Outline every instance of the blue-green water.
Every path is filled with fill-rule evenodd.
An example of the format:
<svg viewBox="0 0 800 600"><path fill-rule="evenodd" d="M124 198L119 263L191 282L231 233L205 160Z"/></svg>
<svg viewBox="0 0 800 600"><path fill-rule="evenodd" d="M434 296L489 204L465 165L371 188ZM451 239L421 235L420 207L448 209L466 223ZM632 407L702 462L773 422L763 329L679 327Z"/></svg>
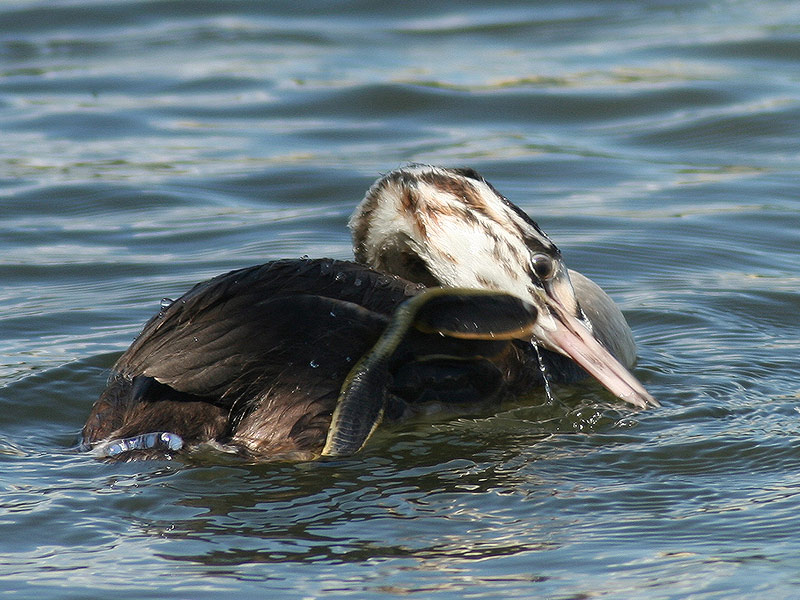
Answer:
<svg viewBox="0 0 800 600"><path fill-rule="evenodd" d="M523 2L191 2L112 0L45 2L19 0L0 3L0 593L9 598L200 598L239 597L476 598L800 598L800 6L795 0ZM187 461L104 464L71 449L114 360L160 303L210 275L280 257L350 256L346 217L377 175L409 161L472 166L540 222L562 249L569 265L596 279L622 306L640 344L637 373L664 407L636 414L617 404L597 385L555 388L562 407L532 397L482 419L439 418L380 432L363 453L349 460L302 464L247 464L210 452Z"/></svg>

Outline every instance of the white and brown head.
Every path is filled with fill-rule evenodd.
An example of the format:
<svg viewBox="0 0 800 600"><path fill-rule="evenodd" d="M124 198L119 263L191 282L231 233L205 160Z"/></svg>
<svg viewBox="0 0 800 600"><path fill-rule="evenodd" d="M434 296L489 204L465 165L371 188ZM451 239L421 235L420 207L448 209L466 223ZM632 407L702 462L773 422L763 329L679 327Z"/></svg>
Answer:
<svg viewBox="0 0 800 600"><path fill-rule="evenodd" d="M391 172L374 183L350 219L356 260L379 270L430 286L435 285L496 290L519 296L539 307L540 315L534 334L535 341L550 349L570 357L619 397L639 407L657 404L640 384L598 341L576 295L560 251L535 222L472 169L456 169L414 164Z"/></svg>

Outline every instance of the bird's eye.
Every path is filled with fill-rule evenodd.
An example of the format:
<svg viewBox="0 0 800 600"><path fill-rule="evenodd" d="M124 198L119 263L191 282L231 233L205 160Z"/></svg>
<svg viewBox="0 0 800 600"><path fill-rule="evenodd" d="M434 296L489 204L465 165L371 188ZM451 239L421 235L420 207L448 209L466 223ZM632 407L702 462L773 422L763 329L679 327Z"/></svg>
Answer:
<svg viewBox="0 0 800 600"><path fill-rule="evenodd" d="M540 280L546 280L552 278L555 274L556 267L555 262L552 258L544 254L537 254L532 257L531 261L534 272Z"/></svg>

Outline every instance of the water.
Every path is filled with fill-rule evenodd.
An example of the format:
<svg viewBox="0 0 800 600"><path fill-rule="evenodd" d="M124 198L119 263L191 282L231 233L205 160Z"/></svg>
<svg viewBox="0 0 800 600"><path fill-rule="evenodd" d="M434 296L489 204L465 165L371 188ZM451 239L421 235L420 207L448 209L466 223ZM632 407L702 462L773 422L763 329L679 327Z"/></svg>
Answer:
<svg viewBox="0 0 800 600"><path fill-rule="evenodd" d="M800 184L800 6L791 0L377 3L183 2L117 0L56 2L17 1L0 4L0 492L0 590L8 598L215 598L232 593L247 597L468 598L794 598L800 596L800 324ZM382 431L357 458L306 464L246 464L211 451L186 461L108 464L72 451L76 436L113 363L165 297L176 298L197 281L228 270L280 257L350 257L346 218L374 178L407 161L472 166L537 219L564 251L568 264L597 280L622 305L640 345L637 374L664 406L638 414L614 402L596 385L553 388L559 403L546 403L543 393L481 418L434 418Z"/></svg>

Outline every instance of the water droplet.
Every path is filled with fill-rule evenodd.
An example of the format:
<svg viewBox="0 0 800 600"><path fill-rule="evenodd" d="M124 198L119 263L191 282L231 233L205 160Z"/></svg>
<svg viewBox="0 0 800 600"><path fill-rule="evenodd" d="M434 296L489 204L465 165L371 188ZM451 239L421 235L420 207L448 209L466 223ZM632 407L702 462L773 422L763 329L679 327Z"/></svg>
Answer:
<svg viewBox="0 0 800 600"><path fill-rule="evenodd" d="M334 311L332 309L329 313L330 316L334 318L336 317L336 315Z"/></svg>
<svg viewBox="0 0 800 600"><path fill-rule="evenodd" d="M545 390L547 398L550 403L555 403L556 399L552 391L546 368L541 355L539 345L535 341L531 341L532 345L535 351L540 372L541 372Z"/></svg>
<svg viewBox="0 0 800 600"><path fill-rule="evenodd" d="M356 287L360 287L362 284L362 279L359 277L358 277L353 281L353 285Z"/></svg>
<svg viewBox="0 0 800 600"><path fill-rule="evenodd" d="M161 299L160 304L160 308L163 310L168 308L174 303L174 299L166 298L166 297Z"/></svg>
<svg viewBox="0 0 800 600"><path fill-rule="evenodd" d="M315 369L319 367L319 363L317 361L313 360L311 360L309 364L310 367Z"/></svg>
<svg viewBox="0 0 800 600"><path fill-rule="evenodd" d="M350 356L346 356L345 359L346 362L350 363L352 360L352 358Z"/></svg>
<svg viewBox="0 0 800 600"><path fill-rule="evenodd" d="M309 255L305 254L301 256L301 260L309 260Z"/></svg>
<svg viewBox="0 0 800 600"><path fill-rule="evenodd" d="M320 262L320 271L322 275L326 275L330 273L332 269L332 261L327 260Z"/></svg>

